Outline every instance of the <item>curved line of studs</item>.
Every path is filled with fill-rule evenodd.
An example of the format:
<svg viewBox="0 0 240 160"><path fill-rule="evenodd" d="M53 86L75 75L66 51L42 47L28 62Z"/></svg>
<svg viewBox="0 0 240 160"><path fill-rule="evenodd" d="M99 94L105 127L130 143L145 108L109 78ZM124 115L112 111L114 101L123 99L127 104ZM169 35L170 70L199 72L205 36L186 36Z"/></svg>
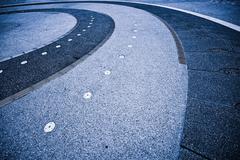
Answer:
<svg viewBox="0 0 240 160"><path fill-rule="evenodd" d="M55 127L55 123L54 122L50 122L46 124L44 128L44 132L47 133L51 132L53 131ZM93 95L92 92L88 91L89 92L85 92L83 95L83 98L87 100L90 100L91 99ZM110 70L106 70L105 69L104 74L108 76L109 74L110 76L111 72ZM119 55L120 60L121 59L123 59L126 57L123 55ZM137 36L132 36L133 39L137 38L135 37ZM128 47L131 46L130 49L132 46L133 45L128 45ZM135 30L134 31L135 33Z"/></svg>
<svg viewBox="0 0 240 160"><path fill-rule="evenodd" d="M91 28L91 26L93 23L95 19L94 16L91 16L91 19L89 23L88 24L87 28ZM27 64L29 62L26 60L22 61L21 60L20 64L23 65ZM49 52L45 51L40 54L43 56L44 56L48 54L48 53ZM57 49L63 47L61 45L57 45L55 46ZM73 39L71 38L69 38L68 41L69 42L73 41ZM3 69L0 69L0 74L3 73ZM81 33L78 33L77 36L81 36ZM81 30L84 32L87 30L85 29Z"/></svg>

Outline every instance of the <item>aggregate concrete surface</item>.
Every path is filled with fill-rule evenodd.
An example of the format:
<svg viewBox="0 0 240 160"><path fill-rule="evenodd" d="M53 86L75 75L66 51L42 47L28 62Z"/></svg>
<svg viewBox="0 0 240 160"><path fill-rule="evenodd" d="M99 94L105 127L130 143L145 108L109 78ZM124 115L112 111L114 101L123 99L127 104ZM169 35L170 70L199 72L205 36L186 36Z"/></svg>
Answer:
<svg viewBox="0 0 240 160"><path fill-rule="evenodd" d="M145 11L123 6L96 4L63 4L59 5L32 6L26 8L63 8L86 9L107 14L112 17L115 23L115 29L110 38L94 53L67 73L47 83L42 87L15 101L1 108L1 138L0 143L1 157L9 159L176 159L179 153L181 136L187 96L187 70L186 65L179 64L177 47L173 37L167 26L156 17ZM44 132L46 123L49 128L50 132ZM55 123L55 127L51 125L50 121Z"/></svg>

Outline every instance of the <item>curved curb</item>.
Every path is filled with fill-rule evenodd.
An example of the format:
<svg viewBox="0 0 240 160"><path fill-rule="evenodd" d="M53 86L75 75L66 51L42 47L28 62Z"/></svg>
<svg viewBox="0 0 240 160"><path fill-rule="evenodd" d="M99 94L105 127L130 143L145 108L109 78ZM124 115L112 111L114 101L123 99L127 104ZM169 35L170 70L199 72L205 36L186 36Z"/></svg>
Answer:
<svg viewBox="0 0 240 160"><path fill-rule="evenodd" d="M232 29L236 31L240 32L240 26L237 25L223 20L206 15L199 13L182 9L168 6L158 4L154 4L143 2L138 2L120 1L63 1L59 2L45 2L27 3L22 3L11 5L6 5L0 6L0 8L16 7L20 6L33 5L39 5L50 4L67 3L112 3L110 2L119 3L124 3L141 4L153 6L156 6L169 9L178 11L193 15L199 17L203 18L208 20L222 25Z"/></svg>

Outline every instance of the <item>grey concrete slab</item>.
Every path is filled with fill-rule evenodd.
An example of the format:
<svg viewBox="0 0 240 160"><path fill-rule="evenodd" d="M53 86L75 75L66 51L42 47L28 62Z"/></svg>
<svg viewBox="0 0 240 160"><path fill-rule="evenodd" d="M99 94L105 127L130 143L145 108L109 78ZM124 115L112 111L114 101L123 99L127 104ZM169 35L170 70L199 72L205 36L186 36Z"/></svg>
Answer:
<svg viewBox="0 0 240 160"><path fill-rule="evenodd" d="M210 72L193 70L189 70L188 73L189 78L188 89L188 97L205 101L226 105L233 105L239 103L240 99L240 77L237 75L229 75L224 73Z"/></svg>
<svg viewBox="0 0 240 160"><path fill-rule="evenodd" d="M235 74L236 76L239 72L240 64L240 57L236 57L232 54L233 55L225 54L227 53L220 51L222 52L213 53L209 54L208 52L190 52L186 54L186 56L188 60L188 69L195 70L199 70L213 72L220 72L224 73L224 71L233 69L234 70L235 68L236 72Z"/></svg>
<svg viewBox="0 0 240 160"><path fill-rule="evenodd" d="M40 157L44 159L86 159L174 159L178 157L180 140L185 109L187 86L187 73L186 66L178 63L177 51L174 40L168 29L159 19L144 11L132 8L110 5L84 4L70 7L88 9L110 15L116 23L116 27L112 35L107 42L88 58L67 73L20 99L0 109L1 115L1 147L3 157L15 157L24 158L29 157L35 159ZM44 133L43 128L49 121L54 121L56 126L52 133ZM84 99L83 94L90 91L93 96L89 99ZM141 31L136 33L132 32L137 22ZM152 39L158 44L165 43L165 45L154 45L148 37ZM104 70L111 70L111 75L105 75ZM164 47L169 47L169 52L165 52ZM126 35L136 35L136 39ZM125 58L118 58L123 54ZM126 27L123 32L122 26ZM142 33L147 32L148 36ZM165 37L169 41L164 41Z"/></svg>

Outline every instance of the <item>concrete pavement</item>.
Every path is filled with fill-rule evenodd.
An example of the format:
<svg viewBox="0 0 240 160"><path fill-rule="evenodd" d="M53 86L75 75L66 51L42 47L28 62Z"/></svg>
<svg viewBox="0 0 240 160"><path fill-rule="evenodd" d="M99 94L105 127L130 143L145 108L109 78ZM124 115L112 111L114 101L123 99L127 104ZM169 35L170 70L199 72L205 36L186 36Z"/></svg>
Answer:
<svg viewBox="0 0 240 160"><path fill-rule="evenodd" d="M90 56L70 71L20 99L1 108L2 126L3 133L1 143L2 156L7 158L16 157L26 159L26 158L63 159L174 159L178 157L180 146L179 146L183 124L186 100L187 86L187 74L185 65L179 64L176 44L171 33L164 23L154 16L144 11L127 7L111 5L82 4L72 5L52 5L47 7L86 9L108 14L114 19L115 27L113 34L106 43ZM49 122L53 122L57 125L51 133L44 133L44 126Z"/></svg>
<svg viewBox="0 0 240 160"><path fill-rule="evenodd" d="M88 8L111 15L115 21L123 22L116 26L114 34L99 50L101 54L93 60L91 67L85 68L79 64L81 73L90 70L93 75L88 72L83 76L72 74L70 78L66 78L71 71L64 75L65 79L58 78L47 84L49 89L40 88L42 94L37 94L31 98L27 96L9 105L10 106L18 106L18 104L28 104L25 106L31 106L27 100L37 99L38 95L45 95L47 91L56 90L48 96L55 99L46 98L45 105L49 102L60 104L60 109L66 110L60 114L53 109L46 109L47 113L52 113L61 120L65 113L69 113L73 127L69 129L68 135L77 127L81 126L85 132L80 134L78 128L75 135L81 135L72 141L68 138L64 143L73 142L83 145L66 156L80 154L85 158L85 153L96 159L119 159L123 158L142 159L146 158L151 159L176 159L179 151L179 145L176 141L181 129L182 123L177 124L178 120L172 123L167 120L177 119L182 114L185 107L181 105L182 96L186 95L183 79L188 78L188 99L179 159L239 159L239 116L238 112L239 104L239 53L239 32L235 31L216 23L188 14L164 8L139 4L107 2L124 5L145 10L164 20L168 27L168 34L158 33L159 27L154 27L154 21L159 22L159 18L150 22L152 18L146 17L134 10L135 15L142 15L139 19L132 16L128 10L120 19L109 12L109 8L105 12L103 4L100 8L92 4L72 4L29 6L23 8L73 7ZM110 154L106 154L105 150L98 149L90 143L93 138L98 147L102 145L107 149L112 148L105 142L113 137L112 144L124 144L129 143L133 145L125 145L118 150L110 150ZM184 65L171 61L178 58L182 43L189 73L180 76L177 72L184 73L186 69L181 69ZM127 38L132 32L139 35L139 30L144 39L140 39L141 44L137 47ZM76 102L84 107L84 116L79 116L78 108L74 110ZM58 86L64 84L65 88L60 90L48 85L59 80ZM120 52L118 58L122 60L124 67L120 67L114 56L114 52ZM134 122L135 116L142 118L146 116L141 122L143 129ZM132 29L129 24L138 19L143 24L143 28L134 23ZM74 92L79 81L83 84L90 84L79 88L80 92ZM168 106L172 102L178 104L178 111ZM156 58L155 51L159 49L165 53ZM124 34L115 34L119 25ZM55 126L50 123L44 127L50 130ZM73 108L74 113L64 107L69 105ZM75 78L76 82L72 84L66 81ZM106 50L100 51L110 43L110 47ZM166 113L160 106L166 104ZM158 154L152 148L151 144L158 149ZM113 37L122 38L115 41L111 42ZM132 39L137 40L139 36L132 35ZM175 52L176 57L172 57L169 53ZM130 22L124 21L127 14ZM114 107L124 102L125 106ZM134 105L140 106L143 110L133 107ZM117 134L113 131L124 135L125 139ZM154 119L155 113L161 120ZM118 8L111 7L119 14ZM170 36L174 41L169 40L166 35ZM113 56L105 58L106 53ZM173 64L170 68L165 62ZM114 74L118 67L118 76ZM90 63L87 58L83 63ZM161 125L166 122L166 129ZM113 138L120 137L120 142ZM167 42L160 40L162 36ZM147 53L152 56L143 57ZM65 156L62 152L57 156ZM85 115L91 114L92 119ZM57 97L63 94L65 98ZM149 127L154 125L156 123L158 127ZM96 135L102 137L96 140ZM85 143L88 136L91 139ZM134 54L126 55L129 51ZM126 75L119 73L123 70ZM113 65L108 66L106 61ZM38 115L33 111L33 116ZM83 102L89 102L88 106ZM149 113L146 107L150 107ZM60 138L63 132L59 132ZM141 138L146 136L148 140ZM90 126L93 130L85 127ZM125 50L122 45L127 46ZM135 51L139 53L145 53L138 55ZM179 120L184 118L183 114ZM162 135L156 137L151 135ZM97 67L90 68L97 64ZM111 93L110 98L106 97ZM157 62L162 62L159 66ZM171 137L175 137L173 142ZM182 67L175 66L177 64ZM175 71L170 70L175 68Z"/></svg>

